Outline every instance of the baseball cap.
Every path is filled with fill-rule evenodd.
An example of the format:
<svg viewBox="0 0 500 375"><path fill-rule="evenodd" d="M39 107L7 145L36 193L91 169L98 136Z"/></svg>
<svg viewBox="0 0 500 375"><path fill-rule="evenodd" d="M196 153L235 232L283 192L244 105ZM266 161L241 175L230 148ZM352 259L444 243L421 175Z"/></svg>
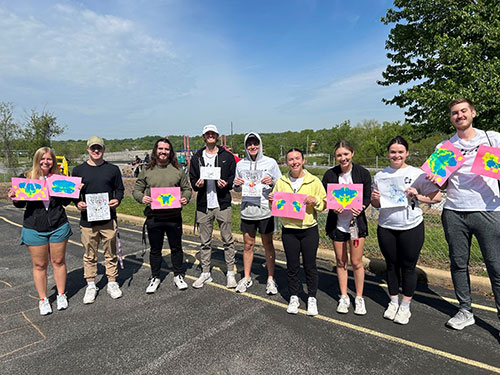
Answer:
<svg viewBox="0 0 500 375"><path fill-rule="evenodd" d="M87 142L87 147L90 147L94 145L98 145L104 148L104 141L101 137L95 136L93 136L89 138Z"/></svg>
<svg viewBox="0 0 500 375"><path fill-rule="evenodd" d="M258 137L253 133L249 133L247 137L246 142L247 143L252 139L257 140L258 144L260 144L260 141Z"/></svg>
<svg viewBox="0 0 500 375"><path fill-rule="evenodd" d="M212 131L217 134L219 135L219 133L216 126L212 124L208 124L203 127L203 131L202 133L203 135L210 131Z"/></svg>

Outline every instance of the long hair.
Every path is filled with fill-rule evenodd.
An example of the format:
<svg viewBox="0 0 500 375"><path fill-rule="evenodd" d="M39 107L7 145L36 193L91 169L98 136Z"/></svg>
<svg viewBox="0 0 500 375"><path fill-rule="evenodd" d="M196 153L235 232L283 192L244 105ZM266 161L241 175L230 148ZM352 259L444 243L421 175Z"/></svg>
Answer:
<svg viewBox="0 0 500 375"><path fill-rule="evenodd" d="M158 144L161 142L167 143L169 145L170 149L168 160L169 165L170 164L177 169L179 169L180 168L174 148L172 144L168 138L161 138L156 141L150 156L150 160L146 167L146 169L151 169L155 167L158 163L157 160L158 160L157 155Z"/></svg>
<svg viewBox="0 0 500 375"><path fill-rule="evenodd" d="M47 147L40 147L35 153L33 159L33 164L32 169L26 172L25 175L28 178L36 179L43 176L43 172L40 166L40 162L44 154L49 153L53 161L52 167L49 173L54 174L59 174L59 170L54 149Z"/></svg>

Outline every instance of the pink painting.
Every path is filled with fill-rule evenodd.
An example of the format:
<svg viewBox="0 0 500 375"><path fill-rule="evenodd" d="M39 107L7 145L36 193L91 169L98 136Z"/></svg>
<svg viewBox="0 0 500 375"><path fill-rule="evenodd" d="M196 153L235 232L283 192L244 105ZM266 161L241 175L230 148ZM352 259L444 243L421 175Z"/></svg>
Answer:
<svg viewBox="0 0 500 375"><path fill-rule="evenodd" d="M46 185L46 180L33 179L19 178L11 178L12 185L12 189L15 193L13 200L36 201L49 201L49 196Z"/></svg>
<svg viewBox="0 0 500 375"><path fill-rule="evenodd" d="M151 188L151 196L152 200L151 207L153 210L160 209L165 209L180 208L181 206L180 200L181 196L180 187L166 187L164 188Z"/></svg>
<svg viewBox="0 0 500 375"><path fill-rule="evenodd" d="M307 195L303 194L286 193L280 192L276 192L273 194L272 215L275 216L303 220L305 217L306 205L303 203Z"/></svg>
<svg viewBox="0 0 500 375"><path fill-rule="evenodd" d="M491 146L480 145L476 156L472 166L471 171L476 174L489 177L500 180L500 148L490 147Z"/></svg>
<svg viewBox="0 0 500 375"><path fill-rule="evenodd" d="M348 210L355 209L362 210L363 194L363 184L327 184L327 209L337 209L341 207Z"/></svg>
<svg viewBox="0 0 500 375"><path fill-rule="evenodd" d="M421 169L428 175L437 175L437 184L442 187L452 173L460 167L465 161L464 157L461 153L450 141L446 141L445 143L435 150L422 166Z"/></svg>
<svg viewBox="0 0 500 375"><path fill-rule="evenodd" d="M80 187L82 179L81 177L71 177L63 175L51 175L47 180L47 185L50 196L64 197L69 198L78 198L80 195Z"/></svg>

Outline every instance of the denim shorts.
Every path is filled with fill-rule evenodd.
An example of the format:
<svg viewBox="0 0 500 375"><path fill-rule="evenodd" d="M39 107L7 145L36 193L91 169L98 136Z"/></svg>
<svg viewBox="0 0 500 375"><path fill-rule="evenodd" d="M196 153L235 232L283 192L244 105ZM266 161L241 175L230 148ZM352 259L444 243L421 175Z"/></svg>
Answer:
<svg viewBox="0 0 500 375"><path fill-rule="evenodd" d="M72 231L69 223L66 223L61 226L53 231L45 232L39 232L33 229L25 228L23 226L21 233L21 245L34 246L40 246L45 245L49 243L57 243L66 241L72 234Z"/></svg>

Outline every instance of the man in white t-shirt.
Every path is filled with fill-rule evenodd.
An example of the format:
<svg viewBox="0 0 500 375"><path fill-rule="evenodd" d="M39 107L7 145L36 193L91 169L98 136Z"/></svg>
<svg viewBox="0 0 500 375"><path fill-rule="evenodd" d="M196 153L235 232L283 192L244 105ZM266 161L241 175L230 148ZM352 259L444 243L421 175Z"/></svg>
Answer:
<svg viewBox="0 0 500 375"><path fill-rule="evenodd" d="M235 249L232 234L232 211L230 191L234 183L236 163L234 156L223 148L217 146L219 133L215 125L210 124L203 127L203 138L206 145L194 155L191 161L189 176L193 190L197 192L196 222L198 226L200 238L200 257L202 269L201 275L193 284L193 288L202 288L204 284L212 280L210 270L211 255L212 249L211 245L214 219L218 222L223 243L227 268L227 288L233 288L237 286L234 270Z"/></svg>
<svg viewBox="0 0 500 375"><path fill-rule="evenodd" d="M475 323L472 307L469 272L468 267L472 234L476 237L480 247L491 283L497 309L500 319L500 203L499 180L475 174L470 171L479 146L484 145L495 147L500 147L500 133L492 131L487 132L473 127L472 123L476 113L473 104L469 99L454 99L449 105L450 119L457 132L449 141L464 155L465 161L463 165L452 174L443 187L447 189L447 198L442 215L442 219L445 235L449 246L450 268L455 291L459 304L460 309L455 316L448 320L447 325L454 329L460 330ZM431 181L435 182L437 176L433 176Z"/></svg>

